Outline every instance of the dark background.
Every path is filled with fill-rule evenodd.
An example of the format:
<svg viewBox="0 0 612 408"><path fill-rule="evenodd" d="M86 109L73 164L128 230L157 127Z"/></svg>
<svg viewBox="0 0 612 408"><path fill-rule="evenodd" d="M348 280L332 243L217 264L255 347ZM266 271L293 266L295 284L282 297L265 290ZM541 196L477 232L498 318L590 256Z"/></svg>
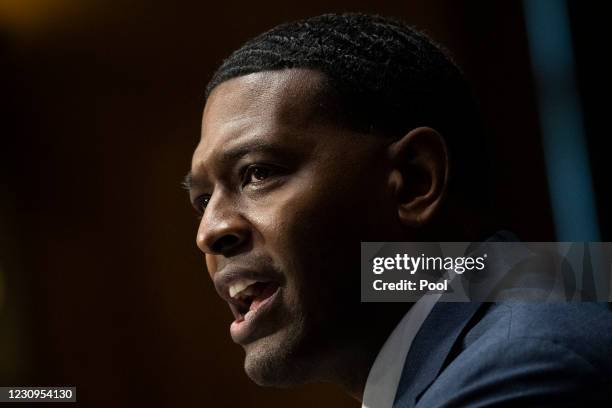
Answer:
<svg viewBox="0 0 612 408"><path fill-rule="evenodd" d="M281 22L333 11L363 11L400 17L422 29L449 48L474 85L495 145L497 212L504 225L529 242L555 240L543 160L536 99L521 1L310 1L291 4L279 1L232 3L124 1L44 0L0 0L0 138L0 385L76 385L81 405L100 407L163 406L218 406L222 407L311 406L356 407L357 403L332 386L310 386L284 391L262 389L252 384L242 371L242 350L231 342L228 332L231 314L212 287L195 244L196 219L179 184L190 165L191 153L198 141L204 86L220 61L245 40ZM610 26L603 11L576 1L569 4L578 85L584 117L603 241L612 239L605 125L609 94L602 81L612 69L602 56L607 53Z"/></svg>

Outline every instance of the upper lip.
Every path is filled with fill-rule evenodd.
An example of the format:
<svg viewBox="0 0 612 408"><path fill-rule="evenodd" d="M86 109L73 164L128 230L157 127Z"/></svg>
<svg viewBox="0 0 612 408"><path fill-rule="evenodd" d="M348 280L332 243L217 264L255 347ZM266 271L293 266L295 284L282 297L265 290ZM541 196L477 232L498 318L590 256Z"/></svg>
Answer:
<svg viewBox="0 0 612 408"><path fill-rule="evenodd" d="M248 310L248 304L236 298L232 298L229 293L230 286L242 279L248 279L260 282L276 282L280 284L279 276L272 272L255 270L250 268L244 267L227 265L221 270L214 274L213 280L216 290L221 298L225 300L229 303L233 313L237 319L242 312L246 307Z"/></svg>

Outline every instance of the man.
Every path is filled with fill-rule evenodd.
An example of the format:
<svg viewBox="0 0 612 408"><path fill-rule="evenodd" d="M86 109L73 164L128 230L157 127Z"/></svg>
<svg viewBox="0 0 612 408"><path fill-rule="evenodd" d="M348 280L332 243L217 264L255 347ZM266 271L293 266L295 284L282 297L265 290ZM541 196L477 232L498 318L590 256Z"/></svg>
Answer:
<svg viewBox="0 0 612 408"><path fill-rule="evenodd" d="M220 295L228 302L235 319L230 328L231 337L245 349L245 371L258 385L282 387L317 381L335 382L368 407L454 406L563 405L580 398L602 402L612 373L612 325L609 312L598 306L444 303L429 295L413 305L402 303L360 303L359 246L360 241L481 241L491 234L483 137L473 99L460 71L435 43L401 22L375 16L346 14L321 16L276 27L246 43L223 63L208 85L200 145L195 150L187 183L194 208L202 215L196 243L206 255L206 267Z"/></svg>

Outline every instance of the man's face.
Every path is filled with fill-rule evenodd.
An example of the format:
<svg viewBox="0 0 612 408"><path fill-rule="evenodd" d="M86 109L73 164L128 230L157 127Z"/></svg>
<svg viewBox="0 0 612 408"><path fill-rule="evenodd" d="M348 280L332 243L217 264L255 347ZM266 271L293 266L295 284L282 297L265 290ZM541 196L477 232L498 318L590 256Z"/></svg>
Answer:
<svg viewBox="0 0 612 408"><path fill-rule="evenodd" d="M355 133L331 121L321 119L317 96L324 77L315 71L293 69L258 73L227 80L213 91L204 110L201 140L193 155L192 166L193 187L189 195L197 208L206 204L197 235L197 244L205 254L207 269L220 295L229 302L235 319L230 328L231 337L245 349L245 370L252 379L261 385L286 385L321 378L321 372L332 369L334 356L351 348L357 337L360 302L359 295L359 249L361 240L390 239L395 211L389 186L384 182L389 169L384 158L389 141L379 137Z"/></svg>

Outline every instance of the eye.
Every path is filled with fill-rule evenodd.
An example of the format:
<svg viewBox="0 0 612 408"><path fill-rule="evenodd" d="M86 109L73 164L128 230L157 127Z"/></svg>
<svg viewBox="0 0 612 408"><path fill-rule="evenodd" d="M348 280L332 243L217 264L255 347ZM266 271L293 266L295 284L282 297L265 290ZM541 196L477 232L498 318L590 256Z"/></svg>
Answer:
<svg viewBox="0 0 612 408"><path fill-rule="evenodd" d="M273 170L269 166L257 165L250 165L245 169L243 177L243 187L251 183L255 184L263 181L269 177L273 174Z"/></svg>
<svg viewBox="0 0 612 408"><path fill-rule="evenodd" d="M205 194L196 198L194 204L198 213L203 214L206 208L209 203L211 198L211 194Z"/></svg>

